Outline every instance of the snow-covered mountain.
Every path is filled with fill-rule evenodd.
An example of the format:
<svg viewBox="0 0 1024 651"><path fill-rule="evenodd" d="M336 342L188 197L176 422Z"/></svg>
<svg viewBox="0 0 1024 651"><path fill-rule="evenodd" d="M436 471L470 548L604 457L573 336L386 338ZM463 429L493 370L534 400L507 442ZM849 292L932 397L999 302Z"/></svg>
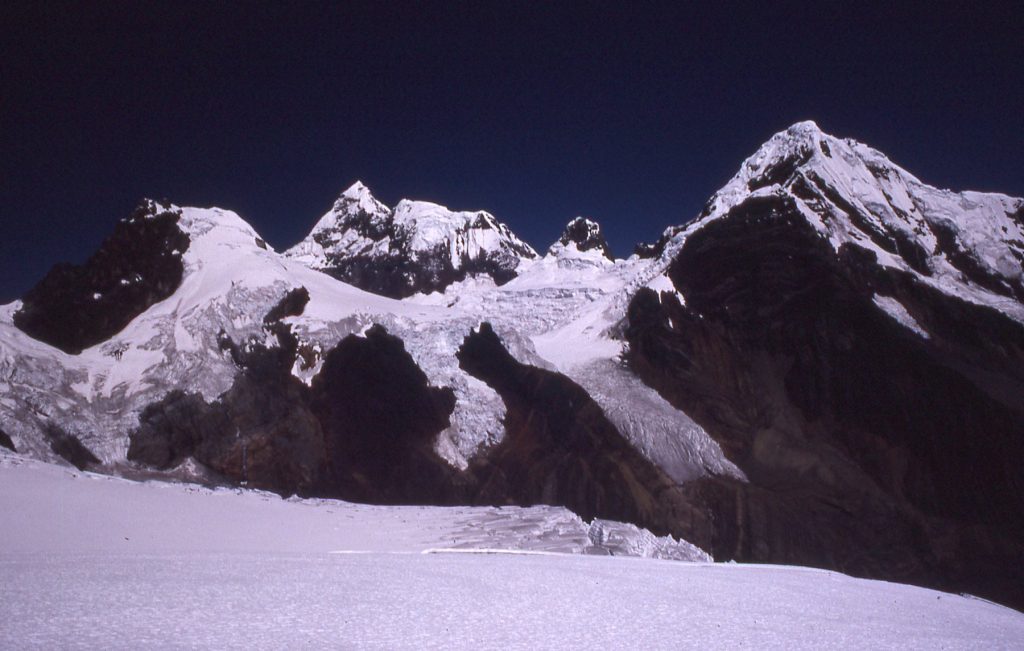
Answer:
<svg viewBox="0 0 1024 651"><path fill-rule="evenodd" d="M997 194L940 190L926 185L881 153L856 141L839 139L825 134L812 122L801 122L774 136L742 165L740 172L710 199L694 226L720 218L741 202L753 197L787 196L797 201L804 218L838 250L846 243L872 252L881 265L911 273L920 281L969 301L995 307L1021 322L1024 318L1020 306L1024 296L1024 199Z"/></svg>
<svg viewBox="0 0 1024 651"><path fill-rule="evenodd" d="M487 212L454 212L430 202L402 200L391 210L376 200L365 185L357 181L340 196L330 211L321 218L303 241L285 252L286 256L360 288L396 298L403 298L416 293L442 290L453 282L475 274L486 274L500 284L513 278L521 262L536 257L536 252Z"/></svg>
<svg viewBox="0 0 1024 651"><path fill-rule="evenodd" d="M1023 604L1017 555L1024 552L1024 487L1013 460L1024 451L1024 307L1021 303L1024 201L1006 196L932 189L866 145L828 136L811 123L798 123L762 145L692 222L674 227L627 259L614 259L596 222L576 217L542 257L492 216L408 200L388 209L359 182L346 190L304 241L279 254L232 211L144 203L83 266L59 266L20 301L0 309L0 443L28 456L131 476L148 474L379 503L559 505L587 519L608 518L688 540L718 558L804 564L973 592Z"/></svg>
<svg viewBox="0 0 1024 651"><path fill-rule="evenodd" d="M908 581L945 585L985 583L988 593L1022 604L1022 577L1012 559L1024 552L1024 504L1018 458L1024 451L1024 314L1017 296L1021 271L1022 201L1001 195L958 193L928 187L875 151L857 142L829 137L811 123L800 123L770 139L710 201L694 223L667 231L657 246L665 273L631 298L626 333L630 368L703 426L750 480L747 484L719 478L692 483L706 510L719 513L710 536L714 555L767 561L782 558Z"/></svg>

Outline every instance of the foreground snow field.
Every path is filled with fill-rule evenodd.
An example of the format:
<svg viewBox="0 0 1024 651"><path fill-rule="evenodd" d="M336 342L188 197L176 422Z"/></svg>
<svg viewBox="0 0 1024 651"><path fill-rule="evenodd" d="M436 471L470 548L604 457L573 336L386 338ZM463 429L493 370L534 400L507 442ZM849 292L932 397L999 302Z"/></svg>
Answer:
<svg viewBox="0 0 1024 651"><path fill-rule="evenodd" d="M325 500L289 501L267 494L158 483L138 483L5 456L0 459L0 648L593 648L594 644L620 648L1019 648L1024 642L1024 614L980 600L890 583L854 579L838 573L789 567L732 565L595 556L594 531L562 508L496 509L361 506ZM453 547L528 551L533 554L454 553ZM642 536L631 552L650 555L660 548Z"/></svg>

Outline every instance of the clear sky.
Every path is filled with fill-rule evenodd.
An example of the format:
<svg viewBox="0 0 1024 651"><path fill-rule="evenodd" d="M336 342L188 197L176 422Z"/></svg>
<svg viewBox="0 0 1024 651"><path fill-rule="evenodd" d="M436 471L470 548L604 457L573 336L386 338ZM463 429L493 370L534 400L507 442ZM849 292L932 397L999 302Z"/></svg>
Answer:
<svg viewBox="0 0 1024 651"><path fill-rule="evenodd" d="M360 178L388 205L404 197L436 201L457 209L487 209L540 250L554 240L568 219L580 213L600 221L616 254L627 255L637 241L653 241L666 226L688 220L764 140L795 121L814 118L826 132L867 142L933 186L1024 194L1024 10L1020 2L942 3L714 3L714 9L680 7L697 3L433 2L110 2L70 3L6 0L0 11L0 303L21 295L57 261L82 262L142 197L167 198L181 205L215 205L238 211L279 250L299 241L345 187Z"/></svg>

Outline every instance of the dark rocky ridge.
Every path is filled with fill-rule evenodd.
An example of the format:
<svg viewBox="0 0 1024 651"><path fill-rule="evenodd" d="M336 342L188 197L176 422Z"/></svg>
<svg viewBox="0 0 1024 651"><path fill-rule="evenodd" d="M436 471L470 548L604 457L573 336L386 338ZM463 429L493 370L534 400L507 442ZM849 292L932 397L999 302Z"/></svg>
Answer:
<svg viewBox="0 0 1024 651"><path fill-rule="evenodd" d="M642 259L649 259L661 256L670 240L685 228L685 226L674 226L665 230L659 238L653 243L640 243L635 245L633 253Z"/></svg>
<svg viewBox="0 0 1024 651"><path fill-rule="evenodd" d="M180 285L183 273L182 255L189 246L189 237L178 228L179 213L153 202L142 203L130 216L117 224L113 233L83 265L56 264L42 280L23 296L21 307L14 316L15 325L30 336L72 354L109 339L150 306L170 296Z"/></svg>
<svg viewBox="0 0 1024 651"><path fill-rule="evenodd" d="M489 275L499 286L515 278L518 259L502 255L487 256L472 259L464 255L458 268L452 266L445 246L440 246L415 261L402 252L386 256L356 255L332 260L330 266L321 270L332 277L370 292L397 299L406 298L415 294L442 291L451 284L459 282L472 275Z"/></svg>
<svg viewBox="0 0 1024 651"><path fill-rule="evenodd" d="M615 260L598 223L583 217L576 217L568 223L558 241L562 246L567 246L571 243L575 244L577 249L582 252L596 250L609 260Z"/></svg>
<svg viewBox="0 0 1024 651"><path fill-rule="evenodd" d="M645 381L703 425L750 479L750 485L714 478L686 486L688 494L712 516L711 549L717 559L804 564L835 569L862 576L917 583L978 594L1019 606L1024 604L1024 574L1017 559L1024 556L1024 479L1017 463L1024 450L1024 384L1021 377L1024 328L991 309L975 306L923 286L908 274L881 268L867 250L846 246L839 256L799 214L790 198L750 198L690 236L668 270L671 280L687 299L685 307L672 295L641 291L630 304L628 333L630 365ZM895 322L871 302L875 292L897 297L932 337L926 341Z"/></svg>

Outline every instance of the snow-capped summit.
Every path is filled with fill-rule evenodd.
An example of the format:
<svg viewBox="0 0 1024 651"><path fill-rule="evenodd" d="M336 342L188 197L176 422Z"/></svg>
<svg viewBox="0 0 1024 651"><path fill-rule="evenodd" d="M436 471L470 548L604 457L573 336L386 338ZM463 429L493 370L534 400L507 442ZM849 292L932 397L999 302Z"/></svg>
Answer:
<svg viewBox="0 0 1024 651"><path fill-rule="evenodd" d="M473 274L487 274L500 284L514 277L521 260L535 258L537 253L488 212L452 211L441 205L423 201L401 200L393 210L379 202L365 185L357 181L340 196L330 211L317 222L309 236L284 253L289 257L368 291L399 298L422 292L442 290L451 283Z"/></svg>
<svg viewBox="0 0 1024 651"><path fill-rule="evenodd" d="M1024 212L1024 200L994 193L956 192L928 186L875 149L851 139L842 139L826 134L813 122L804 120L773 136L743 163L738 173L709 200L698 219L686 228L678 230L668 248L671 255L691 233L724 216L749 198L787 197L793 201L805 219L838 250L846 244L869 250L883 266L906 271L944 292L954 294L969 301L995 307L1022 322L1024 317Z"/></svg>
<svg viewBox="0 0 1024 651"><path fill-rule="evenodd" d="M358 200L366 199L372 201L376 201L373 197L371 192L367 186L360 180L357 180L340 195L339 199Z"/></svg>
<svg viewBox="0 0 1024 651"><path fill-rule="evenodd" d="M568 223L559 239L549 249L549 255L584 254L602 256L609 260L615 260L597 222L581 216L577 216Z"/></svg>
<svg viewBox="0 0 1024 651"><path fill-rule="evenodd" d="M357 181L338 197L331 209L318 220L309 235L297 245L286 251L285 255L316 269L325 269L331 266L332 260L349 255L366 254L374 250L376 244L383 242L382 248L386 249L388 242L385 237L390 210L373 196L368 187Z"/></svg>
<svg viewBox="0 0 1024 651"><path fill-rule="evenodd" d="M361 182L357 180L338 197L331 211L324 218L328 222L321 221L314 227L314 231L327 229L336 224L337 215L355 216L360 214L373 216L382 215L388 213L388 208L373 196L369 188Z"/></svg>

